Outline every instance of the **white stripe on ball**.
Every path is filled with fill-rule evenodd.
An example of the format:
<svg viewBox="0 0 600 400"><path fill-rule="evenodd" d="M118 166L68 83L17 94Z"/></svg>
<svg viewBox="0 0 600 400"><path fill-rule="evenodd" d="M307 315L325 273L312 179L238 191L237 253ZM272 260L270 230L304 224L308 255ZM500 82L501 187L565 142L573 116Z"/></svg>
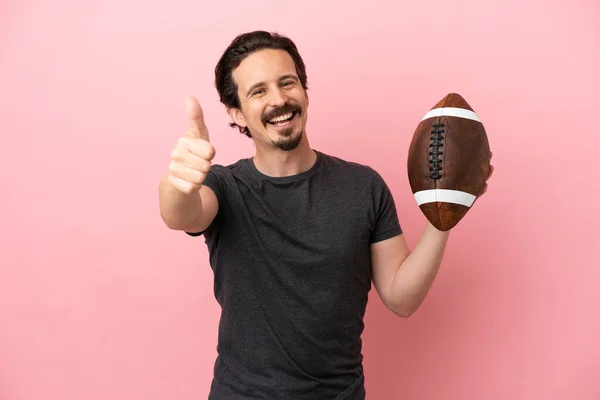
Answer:
<svg viewBox="0 0 600 400"><path fill-rule="evenodd" d="M429 190L425 190L414 193L414 196L419 206L426 203L438 202L458 204L470 207L474 202L477 196L464 192L455 190L443 189L433 189Z"/></svg>
<svg viewBox="0 0 600 400"><path fill-rule="evenodd" d="M447 116L463 118L481 122L479 118L475 112L466 109L451 107L445 107L441 108L431 109L422 119L423 120L430 118L443 116Z"/></svg>

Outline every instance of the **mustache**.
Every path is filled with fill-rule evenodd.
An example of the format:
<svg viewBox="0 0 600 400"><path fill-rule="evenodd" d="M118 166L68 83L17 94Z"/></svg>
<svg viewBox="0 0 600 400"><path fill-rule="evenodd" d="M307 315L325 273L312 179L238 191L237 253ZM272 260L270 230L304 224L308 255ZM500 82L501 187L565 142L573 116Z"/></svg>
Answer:
<svg viewBox="0 0 600 400"><path fill-rule="evenodd" d="M300 114L302 110L299 104L295 104L285 103L284 105L278 108L265 113L261 118L261 121L265 124L270 120L278 116L286 114L290 112Z"/></svg>

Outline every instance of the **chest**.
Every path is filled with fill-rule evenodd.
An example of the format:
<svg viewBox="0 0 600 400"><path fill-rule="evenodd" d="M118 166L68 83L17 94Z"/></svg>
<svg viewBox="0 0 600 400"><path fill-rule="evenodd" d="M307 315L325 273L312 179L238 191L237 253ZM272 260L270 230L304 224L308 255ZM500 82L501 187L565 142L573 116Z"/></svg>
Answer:
<svg viewBox="0 0 600 400"><path fill-rule="evenodd" d="M293 260L297 263L325 263L350 262L357 258L364 259L364 254L368 249L369 239L375 223L372 208L367 196L360 192L361 188L353 188L341 182L326 185L308 180L284 185L239 185L231 197L230 203L224 211L224 222L230 232L237 236L242 235L246 238L242 242L254 250L263 251L271 257L275 257L281 260Z"/></svg>

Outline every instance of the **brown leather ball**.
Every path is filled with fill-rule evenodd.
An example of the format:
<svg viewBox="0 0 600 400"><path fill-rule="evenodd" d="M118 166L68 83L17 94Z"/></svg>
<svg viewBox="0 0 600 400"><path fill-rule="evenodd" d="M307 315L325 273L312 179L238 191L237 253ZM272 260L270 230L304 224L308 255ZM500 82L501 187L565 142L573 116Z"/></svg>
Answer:
<svg viewBox="0 0 600 400"><path fill-rule="evenodd" d="M429 110L417 126L410 144L408 156L408 175L411 188L418 205L425 216L438 230L446 231L452 228L465 216L481 193L489 173L491 153L486 131L479 117L461 95L451 92Z"/></svg>

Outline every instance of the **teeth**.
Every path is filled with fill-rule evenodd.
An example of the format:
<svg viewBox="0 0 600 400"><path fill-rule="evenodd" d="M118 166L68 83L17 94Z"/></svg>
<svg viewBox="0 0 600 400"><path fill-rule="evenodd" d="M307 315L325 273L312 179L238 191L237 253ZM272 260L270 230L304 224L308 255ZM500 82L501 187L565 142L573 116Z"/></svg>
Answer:
<svg viewBox="0 0 600 400"><path fill-rule="evenodd" d="M293 113L288 113L283 115L282 115L278 117L274 118L270 120L269 121L269 122L274 123L286 120L292 117Z"/></svg>

